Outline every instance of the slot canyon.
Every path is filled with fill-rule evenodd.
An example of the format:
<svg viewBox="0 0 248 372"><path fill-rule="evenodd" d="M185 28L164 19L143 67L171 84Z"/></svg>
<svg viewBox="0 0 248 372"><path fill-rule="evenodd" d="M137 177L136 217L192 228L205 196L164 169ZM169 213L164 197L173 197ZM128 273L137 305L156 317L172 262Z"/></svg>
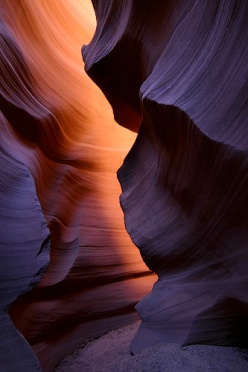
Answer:
<svg viewBox="0 0 248 372"><path fill-rule="evenodd" d="M63 358L88 340L141 319L141 324L130 345L130 351L135 354L150 346L161 343L175 343L182 346L200 344L248 348L248 122L248 2L244 0L157 0L1 0L1 62L0 199L0 319L0 370L4 372L25 371L52 371Z"/></svg>

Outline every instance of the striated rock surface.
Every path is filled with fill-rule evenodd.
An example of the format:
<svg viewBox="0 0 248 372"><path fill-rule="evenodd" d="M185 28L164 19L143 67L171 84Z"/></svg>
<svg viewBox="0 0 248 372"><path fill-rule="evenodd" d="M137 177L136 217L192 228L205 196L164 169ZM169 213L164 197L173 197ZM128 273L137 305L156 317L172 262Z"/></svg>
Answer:
<svg viewBox="0 0 248 372"><path fill-rule="evenodd" d="M1 128L0 132L1 160L1 179L6 169L8 177L1 182L0 223L3 229L0 234L1 250L0 257L6 256L7 263L2 262L1 279L6 292L11 291L10 281L21 280L21 273L25 269L22 287L15 291L4 305L4 331L1 335L1 355L7 370L23 370L34 371L40 367L25 339L30 343L44 371L50 371L66 355L82 344L86 338L94 337L138 319L133 307L150 289L155 279L144 263L125 230L119 201L120 187L116 176L116 172L133 143L135 136L114 123L111 109L100 91L86 75L80 51L83 43L88 43L95 29L95 18L90 1L1 0L1 99ZM45 220L51 233L50 264L43 278L32 291L20 296L30 288L29 284L36 273L41 256L36 256L44 239ZM30 215L40 204L42 210L39 215ZM11 357L6 362L5 348L11 349ZM43 220L44 213L44 226L39 235L36 230ZM7 203L11 198L11 208L4 207L2 202ZM27 357L20 360L20 353L26 353ZM11 323L7 313L7 307L10 316L16 328ZM4 243L9 240L11 249ZM35 283L41 279L41 271ZM4 335L8 332L8 340Z"/></svg>
<svg viewBox="0 0 248 372"><path fill-rule="evenodd" d="M122 188L121 203L125 216L126 228L148 267L160 276L151 293L139 302L137 307L142 323L132 343L131 350L135 353L146 347L159 342L175 342L181 344L205 344L248 347L248 134L247 116L248 112L248 29L247 25L248 3L242 0L231 1L142 1L136 0L104 2L93 0L97 21L97 28L91 43L82 49L87 73L103 91L113 108L116 121L123 126L137 132L138 137L118 173Z"/></svg>
<svg viewBox="0 0 248 372"><path fill-rule="evenodd" d="M39 281L47 268L49 261L49 240L50 235L36 193L34 181L26 166L8 154L0 147L0 198L1 202L0 207L0 215L1 219L0 230L0 296L1 300L0 315L0 341L1 345L0 362L1 370L7 372L25 370L29 371L40 370L39 364L29 344L15 328L8 314L8 307L17 297L26 292L31 290Z"/></svg>

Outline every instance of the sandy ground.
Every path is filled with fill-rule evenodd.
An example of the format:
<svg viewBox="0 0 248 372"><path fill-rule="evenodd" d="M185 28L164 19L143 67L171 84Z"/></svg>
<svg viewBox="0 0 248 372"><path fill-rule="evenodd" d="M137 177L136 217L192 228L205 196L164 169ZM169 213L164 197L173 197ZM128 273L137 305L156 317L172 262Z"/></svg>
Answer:
<svg viewBox="0 0 248 372"><path fill-rule="evenodd" d="M169 372L203 372L207 371L216 372L248 372L248 350L227 347L207 346L190 346L185 348L181 348L177 345L173 344L158 345L147 349L136 355L132 356L129 351L129 345L137 330L139 322L132 325L121 328L104 335L98 339L87 343L72 354L67 357L53 370L57 372L67 372L71 371L82 372L160 372L164 371Z"/></svg>

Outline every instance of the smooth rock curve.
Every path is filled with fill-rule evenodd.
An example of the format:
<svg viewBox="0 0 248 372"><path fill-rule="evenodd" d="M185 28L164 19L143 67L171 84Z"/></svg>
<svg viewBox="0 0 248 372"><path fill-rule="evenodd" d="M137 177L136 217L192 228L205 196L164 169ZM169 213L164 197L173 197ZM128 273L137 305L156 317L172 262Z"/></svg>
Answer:
<svg viewBox="0 0 248 372"><path fill-rule="evenodd" d="M116 122L139 133L135 143L118 172L118 177L122 187L121 203L125 216L126 228L149 268L160 277L150 293L136 307L143 323L132 343L131 350L137 352L150 345L161 342L175 342L181 344L204 343L218 345L248 346L248 278L247 274L248 252L248 120L248 66L247 27L248 3L242 0L232 1L170 1L142 2L138 0L104 2L93 0L98 24L94 38L89 45L82 48L87 73L103 91L113 108Z"/></svg>

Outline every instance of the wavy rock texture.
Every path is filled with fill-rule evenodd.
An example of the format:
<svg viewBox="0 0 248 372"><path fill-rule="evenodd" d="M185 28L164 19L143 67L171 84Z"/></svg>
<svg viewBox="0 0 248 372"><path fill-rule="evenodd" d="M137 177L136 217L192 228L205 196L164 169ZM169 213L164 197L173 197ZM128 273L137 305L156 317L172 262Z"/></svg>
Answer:
<svg viewBox="0 0 248 372"><path fill-rule="evenodd" d="M49 261L49 247L50 235L37 197L33 179L29 171L26 166L12 157L0 147L0 170L1 174L0 187L0 197L1 201L0 212L1 219L0 230L0 264L1 268L0 275L0 295L1 299L0 318L0 341L1 345L0 364L2 371L27 370L39 370L39 364L30 346L13 325L8 313L8 306L20 295L32 289L39 281L47 268ZM13 347L16 349L13 354Z"/></svg>
<svg viewBox="0 0 248 372"><path fill-rule="evenodd" d="M150 290L155 278L147 268L125 230L119 202L120 189L116 176L116 172L134 141L134 135L115 124L108 104L100 91L85 74L80 50L83 43L88 43L95 28L95 18L90 1L44 0L2 0L1 5L1 129L0 133L1 153L1 175L6 173L0 183L1 203L1 258L7 260L1 277L6 293L12 290L8 280L16 280L24 275L22 286L9 296L4 308L4 326L9 338L0 340L11 350L8 369L35 371L39 366L22 335L28 340L37 356L44 371L49 371L67 354L71 352L87 338L96 336L137 319L134 308L139 299ZM29 289L29 282L36 273L41 257L37 255L46 232L42 211L51 234L50 264L40 283L32 291L21 296L9 307L9 314L20 334L12 327L5 308L18 296ZM27 357L17 363L20 353L26 353ZM1 352L5 359L5 349L1 347ZM36 231L41 224L44 230ZM11 245L11 249L5 244L6 240ZM39 202L42 210L38 214ZM11 210L7 207L10 199Z"/></svg>
<svg viewBox="0 0 248 372"><path fill-rule="evenodd" d="M126 228L148 267L160 276L152 291L136 306L143 323L132 343L131 349L135 353L147 346L160 342L174 342L182 344L201 344L248 346L248 189L248 103L247 99L248 83L248 30L247 25L248 1L210 1L163 1L115 0L102 2L93 0L97 21L97 27L93 40L83 51L87 72L102 90L112 106L118 123L138 133L138 137L118 173L122 189L121 202L125 217Z"/></svg>

